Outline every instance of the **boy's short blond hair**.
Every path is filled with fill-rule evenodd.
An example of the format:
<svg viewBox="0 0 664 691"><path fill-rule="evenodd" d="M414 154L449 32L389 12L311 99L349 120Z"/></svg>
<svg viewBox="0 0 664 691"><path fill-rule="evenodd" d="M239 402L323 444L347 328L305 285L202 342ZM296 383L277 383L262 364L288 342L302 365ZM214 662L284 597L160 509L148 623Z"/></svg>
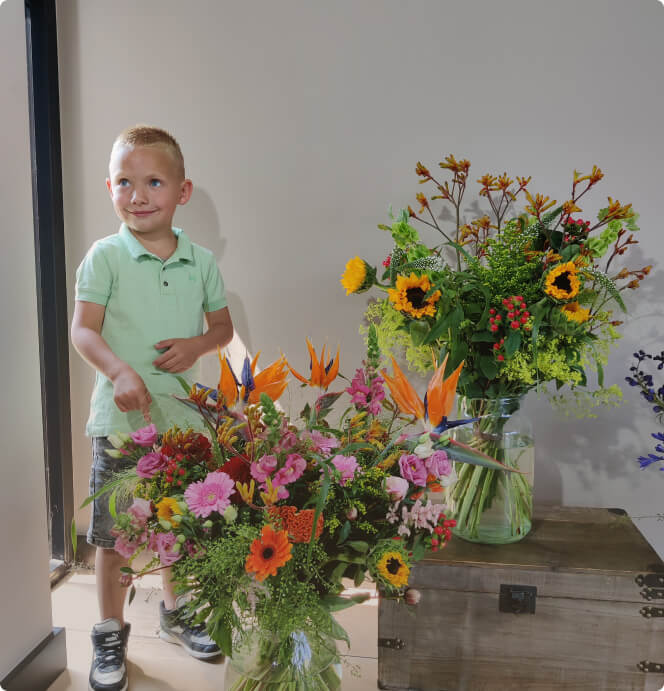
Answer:
<svg viewBox="0 0 664 691"><path fill-rule="evenodd" d="M185 171L184 160L181 149L177 141L170 133L163 129L152 126L144 125L137 125L126 128L116 138L113 144L111 156L118 146L128 146L132 147L141 146L161 146L167 148L173 156L182 178L185 179Z"/></svg>

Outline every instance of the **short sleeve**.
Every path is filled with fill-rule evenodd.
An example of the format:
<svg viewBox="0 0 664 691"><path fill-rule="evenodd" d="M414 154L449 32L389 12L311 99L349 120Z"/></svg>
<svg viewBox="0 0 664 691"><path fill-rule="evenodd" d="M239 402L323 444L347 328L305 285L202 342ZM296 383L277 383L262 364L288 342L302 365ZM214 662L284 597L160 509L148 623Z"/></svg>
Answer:
<svg viewBox="0 0 664 691"><path fill-rule="evenodd" d="M96 243L88 252L76 271L76 281L75 300L90 302L106 306L111 293L113 281L113 275L108 260L104 254L103 248Z"/></svg>
<svg viewBox="0 0 664 691"><path fill-rule="evenodd" d="M212 254L208 258L206 270L204 273L205 287L205 298L203 308L205 312L213 312L221 309L227 306L227 301L223 279Z"/></svg>

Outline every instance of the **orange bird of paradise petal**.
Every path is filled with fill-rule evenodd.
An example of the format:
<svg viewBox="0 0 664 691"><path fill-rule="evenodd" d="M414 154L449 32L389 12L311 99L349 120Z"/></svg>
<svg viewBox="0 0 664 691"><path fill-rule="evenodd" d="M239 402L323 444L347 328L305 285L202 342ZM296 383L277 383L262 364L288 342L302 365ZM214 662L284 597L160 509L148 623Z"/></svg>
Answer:
<svg viewBox="0 0 664 691"><path fill-rule="evenodd" d="M395 359L392 356L393 375L391 378L385 369L380 370L395 402L402 412L412 415L418 419L423 419L425 413L424 404L414 389L397 364Z"/></svg>
<svg viewBox="0 0 664 691"><path fill-rule="evenodd" d="M225 405L230 408L234 405L238 397L238 383L225 355L222 359L221 349L218 347L218 355L220 363L220 377L218 385L218 391L222 394Z"/></svg>
<svg viewBox="0 0 664 691"><path fill-rule="evenodd" d="M323 346L320 358L316 354L316 352L308 338L306 340L311 362L311 373L309 378L307 379L288 364L290 371L299 381L310 386L316 386L327 389L337 376L339 369L339 363L340 351L338 347L335 360L330 359L329 363L325 366L326 352L326 346Z"/></svg>
<svg viewBox="0 0 664 691"><path fill-rule="evenodd" d="M264 393L275 402L281 396L286 388L288 372L286 358L282 356L262 371L255 375L254 380L255 387L249 394L248 403L259 403L261 393ZM256 358L255 357L253 365L255 369Z"/></svg>
<svg viewBox="0 0 664 691"><path fill-rule="evenodd" d="M448 358L447 354L442 364L435 372L428 385L425 408L429 420L433 427L437 427L444 418L448 417L452 409L456 392L457 383L464 364L463 360L450 376L445 379L444 374Z"/></svg>

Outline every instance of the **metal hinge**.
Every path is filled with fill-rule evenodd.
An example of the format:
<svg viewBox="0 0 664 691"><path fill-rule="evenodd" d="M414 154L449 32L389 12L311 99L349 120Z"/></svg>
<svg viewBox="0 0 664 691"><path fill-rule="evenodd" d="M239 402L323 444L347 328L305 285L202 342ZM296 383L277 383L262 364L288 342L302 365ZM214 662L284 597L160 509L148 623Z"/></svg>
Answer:
<svg viewBox="0 0 664 691"><path fill-rule="evenodd" d="M406 647L406 643L402 639L396 638L378 638L378 647L381 647L396 650L401 650Z"/></svg>
<svg viewBox="0 0 664 691"><path fill-rule="evenodd" d="M664 608L656 607L649 607L645 606L640 609L640 613L643 617L648 618L660 617L664 617Z"/></svg>
<svg viewBox="0 0 664 691"><path fill-rule="evenodd" d="M640 574L635 578L635 582L640 586L647 586L651 588L655 588L659 587L664 588L664 574L653 574L644 575Z"/></svg>
<svg viewBox="0 0 664 691"><path fill-rule="evenodd" d="M499 596L499 611L508 613L521 614L528 613L535 614L537 591L537 586L501 584Z"/></svg>
<svg viewBox="0 0 664 691"><path fill-rule="evenodd" d="M648 601L656 599L664 599L664 588L645 588L640 591L641 598L648 600Z"/></svg>
<svg viewBox="0 0 664 691"><path fill-rule="evenodd" d="M656 663L645 660L638 663L637 667L640 671L645 672L664 673L664 664L660 663Z"/></svg>

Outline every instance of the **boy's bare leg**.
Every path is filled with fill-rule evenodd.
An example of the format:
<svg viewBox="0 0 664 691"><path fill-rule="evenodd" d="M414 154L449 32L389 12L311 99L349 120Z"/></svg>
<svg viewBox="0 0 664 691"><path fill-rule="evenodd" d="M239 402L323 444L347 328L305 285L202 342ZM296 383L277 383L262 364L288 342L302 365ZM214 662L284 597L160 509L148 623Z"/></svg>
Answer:
<svg viewBox="0 0 664 691"><path fill-rule="evenodd" d="M162 582L164 594L163 601L164 599L164 605L166 609L171 610L176 607L176 597L172 580L172 567L168 567L161 570L162 578Z"/></svg>
<svg viewBox="0 0 664 691"><path fill-rule="evenodd" d="M118 620L123 628L124 624L123 610L127 592L127 588L121 585L120 580L121 573L120 568L127 565L127 560L113 549L108 549L96 547L95 564L97 592L101 619L114 618Z"/></svg>

